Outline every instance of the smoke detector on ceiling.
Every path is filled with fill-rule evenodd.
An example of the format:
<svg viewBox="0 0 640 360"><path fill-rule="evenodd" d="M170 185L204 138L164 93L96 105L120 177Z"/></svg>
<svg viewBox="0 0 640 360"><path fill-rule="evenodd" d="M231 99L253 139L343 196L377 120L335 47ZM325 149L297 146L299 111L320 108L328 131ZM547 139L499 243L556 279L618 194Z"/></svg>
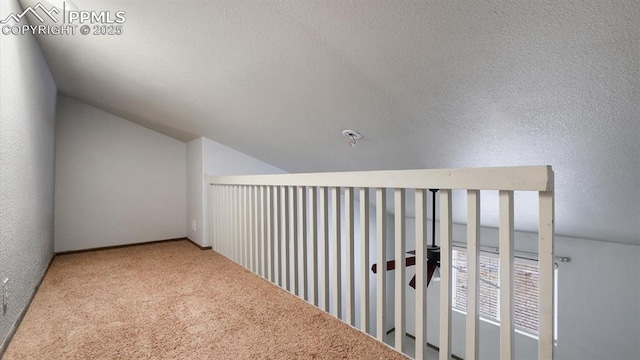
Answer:
<svg viewBox="0 0 640 360"><path fill-rule="evenodd" d="M362 136L359 132L352 130L343 130L342 133L347 139L347 144L351 147L357 146L356 145L357 140L362 138Z"/></svg>

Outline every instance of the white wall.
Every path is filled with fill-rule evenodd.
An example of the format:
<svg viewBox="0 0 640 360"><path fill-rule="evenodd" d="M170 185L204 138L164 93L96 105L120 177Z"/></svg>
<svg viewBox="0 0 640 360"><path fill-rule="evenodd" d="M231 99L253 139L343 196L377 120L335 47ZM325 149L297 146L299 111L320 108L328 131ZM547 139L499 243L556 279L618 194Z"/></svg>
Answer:
<svg viewBox="0 0 640 360"><path fill-rule="evenodd" d="M209 212L203 199L207 195L209 186L204 181L206 175L218 176L229 175L276 174L286 173L285 171L211 140L206 138L199 138L187 143L188 161L187 177L188 187L187 232L190 239L200 245L205 246L211 246L203 220ZM195 220L196 230L192 229Z"/></svg>
<svg viewBox="0 0 640 360"><path fill-rule="evenodd" d="M66 96L60 96L58 102L56 140L55 233L55 248L56 252L144 242L182 237L186 235L184 226L186 214L186 144L158 133Z"/></svg>
<svg viewBox="0 0 640 360"><path fill-rule="evenodd" d="M594 360L603 359L640 359L640 246L609 243L597 241L559 237L556 248L557 254L568 254L572 259L571 263L561 265L558 276L559 289L558 336L557 358Z"/></svg>
<svg viewBox="0 0 640 360"><path fill-rule="evenodd" d="M9 278L9 299L7 313L4 317L0 306L0 358L5 348L7 338L28 301L53 255L53 221L56 87L37 42L33 36L0 35L0 242L0 279ZM0 15L22 11L16 0L1 0L0 5Z"/></svg>
<svg viewBox="0 0 640 360"><path fill-rule="evenodd" d="M204 246L202 226L203 222L203 198L204 194L203 169L203 138L199 138L187 143L187 210L185 222L186 227L185 231L189 239L200 245ZM194 231L193 224L196 227Z"/></svg>
<svg viewBox="0 0 640 360"><path fill-rule="evenodd" d="M259 160L228 147L206 138L203 138L203 170L205 174L214 176L237 175L274 174L281 174L286 173L286 171Z"/></svg>

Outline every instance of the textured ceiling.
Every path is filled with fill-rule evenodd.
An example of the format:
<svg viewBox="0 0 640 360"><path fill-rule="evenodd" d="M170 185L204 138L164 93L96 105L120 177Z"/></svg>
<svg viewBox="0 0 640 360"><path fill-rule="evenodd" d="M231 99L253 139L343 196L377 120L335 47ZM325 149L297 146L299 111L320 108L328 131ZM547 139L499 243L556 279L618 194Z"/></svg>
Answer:
<svg viewBox="0 0 640 360"><path fill-rule="evenodd" d="M85 102L184 141L205 136L292 172L551 164L555 169L557 194L556 229L559 234L592 239L640 244L640 1L614 1L358 1L330 0L306 1L111 1L73 0L80 10L126 10L123 36L44 36L39 38L60 91ZM516 207L524 209L515 226L535 231L535 197L516 197ZM340 132L349 127L365 135L356 148L348 148ZM489 206L483 223L495 226L495 206ZM455 210L456 221L464 222L464 211Z"/></svg>

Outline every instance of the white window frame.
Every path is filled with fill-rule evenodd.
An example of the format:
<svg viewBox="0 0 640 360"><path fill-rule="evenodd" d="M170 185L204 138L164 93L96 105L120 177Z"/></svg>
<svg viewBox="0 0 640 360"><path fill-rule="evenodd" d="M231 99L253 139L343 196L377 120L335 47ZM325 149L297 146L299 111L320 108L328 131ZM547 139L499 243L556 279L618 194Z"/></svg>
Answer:
<svg viewBox="0 0 640 360"><path fill-rule="evenodd" d="M554 285L555 289L554 294L554 340L558 341L558 315L558 268L556 265L554 273ZM456 285L456 279L458 275L458 269L452 267L452 301L451 306L452 310L466 316L467 312L456 307L456 298L457 294ZM497 315L497 319L486 318L479 313L480 320L499 327L500 325L500 313L498 310ZM524 329L514 326L515 332L537 340L539 338L538 334L535 334ZM526 258L516 257L514 262L518 262L538 266L538 261ZM482 251L479 253L484 256L499 258L498 254ZM455 251L467 253L467 249L464 247L453 245L453 250ZM500 289L498 289L497 302L498 309L500 309ZM500 270L500 263L498 258L498 274Z"/></svg>

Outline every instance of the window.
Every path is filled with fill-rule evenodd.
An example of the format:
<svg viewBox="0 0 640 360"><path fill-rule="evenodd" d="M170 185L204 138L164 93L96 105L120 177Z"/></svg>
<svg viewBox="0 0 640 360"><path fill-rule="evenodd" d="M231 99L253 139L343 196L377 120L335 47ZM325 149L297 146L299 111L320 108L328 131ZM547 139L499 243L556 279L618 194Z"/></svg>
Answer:
<svg viewBox="0 0 640 360"><path fill-rule="evenodd" d="M531 335L538 335L538 320L539 316L538 305L538 280L539 276L537 264L516 258L514 268L514 291L515 295L514 308L515 328ZM497 256L486 254L480 254L480 285L479 312L481 317L487 320L499 322L499 260ZM466 313L467 297L467 253L463 250L453 249L453 308Z"/></svg>
<svg viewBox="0 0 640 360"><path fill-rule="evenodd" d="M490 320L499 321L499 289L498 284L499 280L498 271L498 258L492 256L480 255L480 303L479 310L480 316ZM465 251L453 250L453 277L454 281L453 302L452 306L457 309L462 311L466 311L467 297L467 255Z"/></svg>

